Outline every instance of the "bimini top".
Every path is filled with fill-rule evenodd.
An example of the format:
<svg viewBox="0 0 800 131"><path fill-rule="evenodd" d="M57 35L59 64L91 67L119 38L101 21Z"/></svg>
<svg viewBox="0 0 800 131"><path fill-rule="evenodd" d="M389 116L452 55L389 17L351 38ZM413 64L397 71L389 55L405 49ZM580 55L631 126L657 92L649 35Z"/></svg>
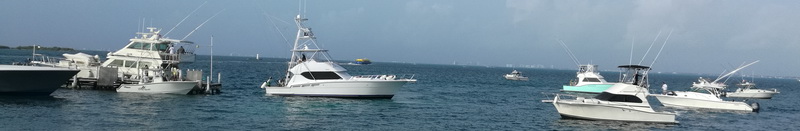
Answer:
<svg viewBox="0 0 800 131"><path fill-rule="evenodd" d="M644 69L648 69L651 67L640 65L621 65L617 67L620 68L639 68Z"/></svg>

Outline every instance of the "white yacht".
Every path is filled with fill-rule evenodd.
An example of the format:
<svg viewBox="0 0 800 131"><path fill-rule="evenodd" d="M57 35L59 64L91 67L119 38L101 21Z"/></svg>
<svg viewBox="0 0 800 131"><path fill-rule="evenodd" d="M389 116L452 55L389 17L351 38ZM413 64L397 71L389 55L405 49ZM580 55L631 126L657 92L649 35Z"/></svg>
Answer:
<svg viewBox="0 0 800 131"><path fill-rule="evenodd" d="M0 94L5 95L49 95L64 84L72 77L80 71L75 69L47 67L29 66L9 65L0 65L0 89Z"/></svg>
<svg viewBox="0 0 800 131"><path fill-rule="evenodd" d="M192 43L194 42L187 41L164 38L159 34L160 30L149 26L147 33L142 32L136 33L140 35L132 39L131 38L129 44L117 51L108 53L106 61L102 63L102 66L107 67L114 67L118 68L119 76L122 76L126 80L138 80L140 72L142 68L155 69L161 68L163 69L167 69L171 67L176 67L181 61L179 55L174 52L170 53L170 47L176 48L174 46L179 43ZM145 70L150 74L155 74L154 70Z"/></svg>
<svg viewBox="0 0 800 131"><path fill-rule="evenodd" d="M305 27L304 23L307 19L297 15L295 22L298 29L296 39L292 51L292 57L288 63L288 67L286 75L282 80L279 80L277 86L273 86L269 85L270 79L260 87L264 88L267 94L283 96L311 96L334 97L355 97L378 98L392 98L399 89L407 83L417 81L413 79L413 75L409 78L400 78L394 75L374 75L352 76L346 72L348 71L336 63L330 60L327 50L321 49L317 46L315 37L310 28Z"/></svg>
<svg viewBox="0 0 800 131"><path fill-rule="evenodd" d="M514 70L509 74L505 74L504 77L505 79L510 80L520 80L527 81L528 79L528 77L522 76L521 72L517 71L518 70Z"/></svg>
<svg viewBox="0 0 800 131"><path fill-rule="evenodd" d="M648 72L650 68L646 66L636 65L623 65L618 67L623 69L621 83L616 83L608 89L593 98L578 97L575 99L560 99L562 95L558 95L551 101L562 118L572 118L594 120L626 121L635 122L668 123L678 123L675 119L676 114L668 112L658 112L653 110L646 97L649 94L647 90L648 84Z"/></svg>
<svg viewBox="0 0 800 131"><path fill-rule="evenodd" d="M610 83L606 81L602 75L601 76L597 70L597 65L587 64L589 65L580 65L579 70L576 74L576 79L570 81L570 85L566 85L562 86L562 91L580 92L595 93L600 93L606 90L611 87L615 83Z"/></svg>
<svg viewBox="0 0 800 131"><path fill-rule="evenodd" d="M109 53L106 61L101 65L105 67L114 67L118 68L119 74L125 81L132 81L136 84L122 84L117 90L117 92L157 93L178 94L188 94L195 86L200 85L200 80L184 80L183 73L178 66L181 62L178 56L175 52L170 53L169 47L173 46L177 43L193 43L186 41L163 38L159 35L160 30L150 27L148 33L136 33L141 36L130 39L131 42L126 46L118 51Z"/></svg>
<svg viewBox="0 0 800 131"><path fill-rule="evenodd" d="M655 96L664 106L671 107L680 107L699 108L740 111L758 111L758 104L755 102L752 106L744 102L732 101L725 101L721 98L722 92L727 86L723 83L717 82L719 81L743 68L758 62L756 61L740 67L710 82L704 78L700 77L697 82L693 82L692 86L690 91L671 91L665 94L653 94L650 96Z"/></svg>
<svg viewBox="0 0 800 131"><path fill-rule="evenodd" d="M770 99L772 98L774 94L776 94L781 93L776 89L767 90L765 89L759 89L754 86L757 84L743 80L742 83L736 85L740 87L734 92L728 92L726 93L726 97L745 98L766 99Z"/></svg>

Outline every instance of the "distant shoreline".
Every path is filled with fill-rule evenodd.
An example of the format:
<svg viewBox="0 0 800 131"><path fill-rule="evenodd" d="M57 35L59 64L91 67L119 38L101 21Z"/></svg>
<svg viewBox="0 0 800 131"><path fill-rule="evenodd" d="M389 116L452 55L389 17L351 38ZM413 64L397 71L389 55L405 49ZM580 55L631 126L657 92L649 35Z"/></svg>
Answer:
<svg viewBox="0 0 800 131"><path fill-rule="evenodd" d="M73 48L59 47L56 46L52 47L41 47L41 46L37 48L37 50L41 50L56 51L78 51L74 49ZM32 46L21 46L13 47L13 48L8 46L0 45L0 49L9 49L26 50L30 50L34 47Z"/></svg>

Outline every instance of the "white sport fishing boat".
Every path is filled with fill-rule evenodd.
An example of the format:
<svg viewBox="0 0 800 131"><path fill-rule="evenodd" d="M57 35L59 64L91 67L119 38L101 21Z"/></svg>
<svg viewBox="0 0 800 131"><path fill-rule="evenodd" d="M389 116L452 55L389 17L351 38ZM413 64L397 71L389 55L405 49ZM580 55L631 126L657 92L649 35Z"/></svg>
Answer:
<svg viewBox="0 0 800 131"><path fill-rule="evenodd" d="M521 72L517 71L518 70L514 70L509 74L505 74L504 77L505 79L510 80L518 80L527 81L528 79L528 77L522 76Z"/></svg>
<svg viewBox="0 0 800 131"><path fill-rule="evenodd" d="M49 95L64 84L72 77L80 71L80 70L64 68L44 67L30 66L8 65L0 65L0 95Z"/></svg>
<svg viewBox="0 0 800 131"><path fill-rule="evenodd" d="M695 83L693 83L690 91L671 91L666 94L651 94L651 96L655 96L664 106L671 107L705 108L706 109L733 110L736 111L758 111L758 104L754 102L752 106L744 102L734 101L726 101L721 99L722 91L726 88L726 84L718 82L719 81L743 68L744 68L759 61L756 61L740 67L710 82L702 77Z"/></svg>
<svg viewBox="0 0 800 131"><path fill-rule="evenodd" d="M333 97L354 97L377 98L392 98L399 89L407 83L414 82L413 75L409 78L400 78L394 75L375 75L353 76L349 75L345 69L336 63L330 60L327 50L321 49L317 46L315 37L310 28L306 27L303 22L307 20L299 15L295 18L296 25L298 29L296 39L293 46L291 59L288 63L288 69L285 77L279 81L277 86L270 85L270 79L260 87L264 88L267 94L282 96L310 96Z"/></svg>
<svg viewBox="0 0 800 131"><path fill-rule="evenodd" d="M740 87L734 92L728 92L726 93L726 97L745 98L766 99L770 99L772 98L774 94L776 94L781 93L776 89L767 90L765 89L759 89L754 86L757 84L743 80L742 83L736 85Z"/></svg>
<svg viewBox="0 0 800 131"><path fill-rule="evenodd" d="M594 120L625 121L634 122L667 123L678 123L675 119L676 114L668 112L658 112L653 110L646 97L649 94L647 90L648 82L648 72L650 68L646 66L636 65L623 65L618 67L623 69L621 83L616 83L608 89L593 98L587 98L576 96L576 99L561 99L561 95L556 95L552 102L560 115L564 118L572 118Z"/></svg>

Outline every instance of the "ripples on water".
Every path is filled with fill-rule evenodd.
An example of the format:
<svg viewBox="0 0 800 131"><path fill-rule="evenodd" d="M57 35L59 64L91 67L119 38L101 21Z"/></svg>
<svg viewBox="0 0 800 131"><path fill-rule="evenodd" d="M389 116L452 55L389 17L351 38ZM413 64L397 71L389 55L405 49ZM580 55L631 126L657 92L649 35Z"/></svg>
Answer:
<svg viewBox="0 0 800 131"><path fill-rule="evenodd" d="M760 103L761 113L748 113L707 110L663 108L653 97L649 99L657 110L679 112L678 125L561 119L551 103L540 103L544 99L552 99L552 93L557 93L561 86L569 82L575 75L573 70L517 69L532 79L528 81L506 81L501 76L513 69L507 68L466 67L461 66L385 63L378 62L372 65L362 66L342 65L355 75L378 74L414 74L419 81L405 86L393 99L352 99L301 97L282 97L265 95L264 90L258 87L269 76L281 77L286 67L283 59L256 60L242 57L215 57L215 72L222 72L223 95L195 95L191 96L152 94L118 93L110 91L59 89L50 96L42 97L0 97L0 129L9 130L194 130L410 130L687 130L799 130L793 123L799 120L797 107L800 103L795 94L798 81L783 79L755 79L761 88L776 88L782 91L771 100L750 100ZM686 90L698 76L690 75L652 74L652 83L667 82L672 90ZM11 50L0 50L0 62L23 61L31 53ZM185 65L187 69L207 69L208 57L199 55L196 63ZM608 80L616 81L617 74L613 72L601 72ZM60 56L60 52L43 52L51 56Z"/></svg>

